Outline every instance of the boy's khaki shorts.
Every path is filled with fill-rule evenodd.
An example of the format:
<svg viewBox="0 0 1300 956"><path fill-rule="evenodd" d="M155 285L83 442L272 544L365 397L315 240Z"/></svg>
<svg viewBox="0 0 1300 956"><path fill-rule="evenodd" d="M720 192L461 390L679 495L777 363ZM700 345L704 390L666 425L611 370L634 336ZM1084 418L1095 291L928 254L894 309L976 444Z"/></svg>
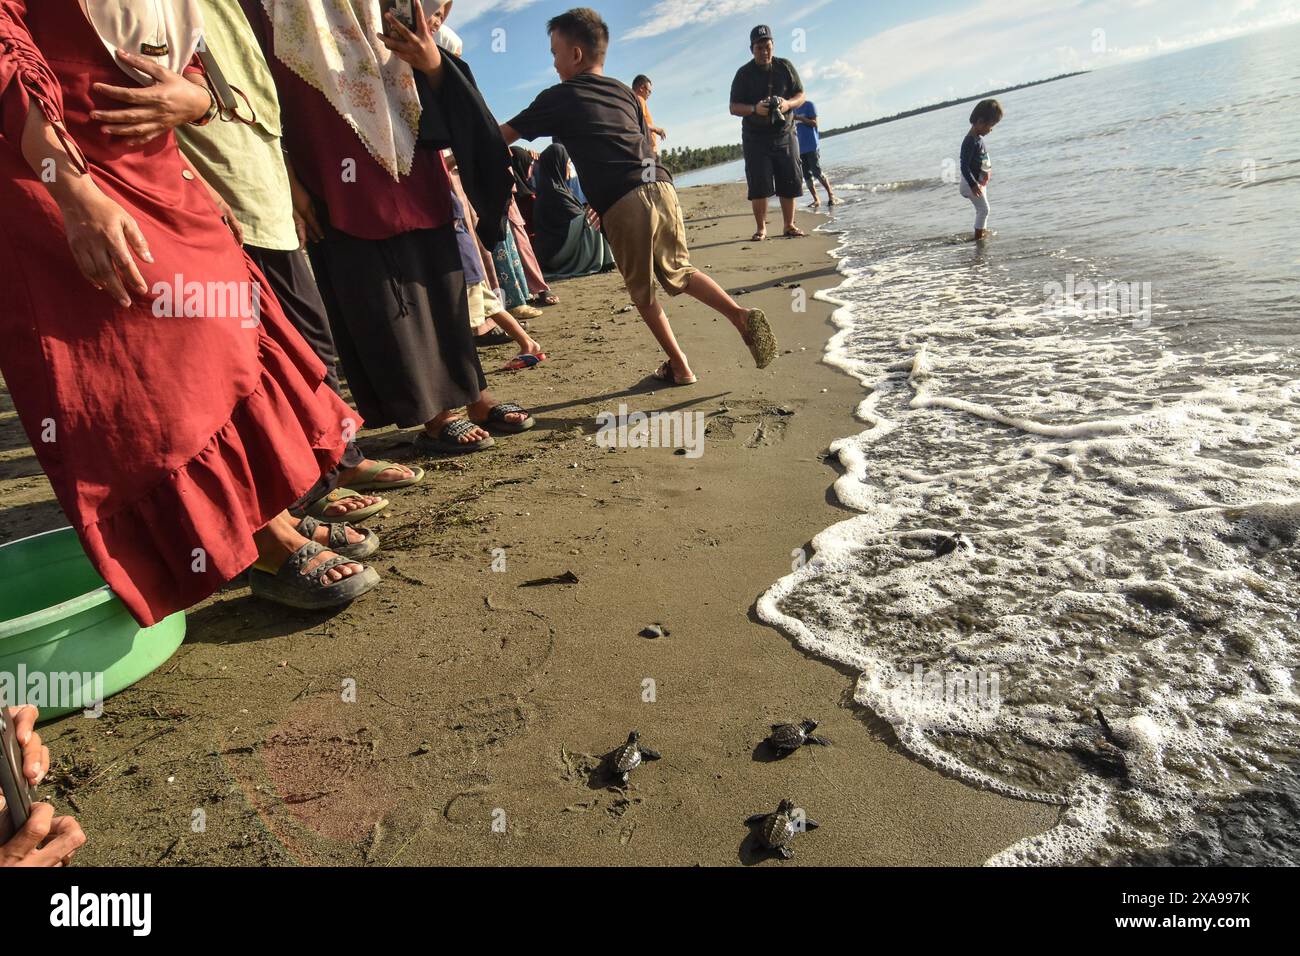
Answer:
<svg viewBox="0 0 1300 956"><path fill-rule="evenodd" d="M675 189L670 183L653 182L642 185L617 201L602 218L602 225L633 304L642 307L655 304L656 297L653 281L656 277L671 297L685 292L690 276L697 271L690 263L685 228Z"/></svg>

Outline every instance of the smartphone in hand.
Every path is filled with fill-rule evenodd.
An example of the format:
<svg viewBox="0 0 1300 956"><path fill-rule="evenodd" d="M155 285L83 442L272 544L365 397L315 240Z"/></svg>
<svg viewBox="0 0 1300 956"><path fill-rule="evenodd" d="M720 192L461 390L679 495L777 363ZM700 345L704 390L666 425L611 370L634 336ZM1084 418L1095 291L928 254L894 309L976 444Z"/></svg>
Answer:
<svg viewBox="0 0 1300 956"><path fill-rule="evenodd" d="M3 792L5 807L0 816L0 841L6 841L26 824L34 797L34 791L22 773L23 762L21 748L16 736L15 726L7 707L0 705L0 748L4 752L0 756L0 788Z"/></svg>
<svg viewBox="0 0 1300 956"><path fill-rule="evenodd" d="M381 16L391 11L399 22L400 22L410 30L415 31L413 0L381 0Z"/></svg>

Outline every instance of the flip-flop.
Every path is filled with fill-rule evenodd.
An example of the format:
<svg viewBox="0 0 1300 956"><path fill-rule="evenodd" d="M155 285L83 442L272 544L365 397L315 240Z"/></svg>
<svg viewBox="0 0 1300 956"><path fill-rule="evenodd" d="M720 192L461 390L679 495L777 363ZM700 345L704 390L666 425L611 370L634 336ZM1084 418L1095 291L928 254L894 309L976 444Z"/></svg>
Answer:
<svg viewBox="0 0 1300 956"><path fill-rule="evenodd" d="M355 528L348 522L322 522L307 514L301 519L297 531L308 540L314 540L315 533L321 527L328 528L328 540L326 547L335 553L355 561L359 561L372 555L380 549L380 540L374 532L360 527ZM365 535L361 541L349 543L347 535L348 530L354 530Z"/></svg>
<svg viewBox="0 0 1300 956"><path fill-rule="evenodd" d="M342 500L353 497L360 497L360 493L348 488L337 488L312 503L304 510L307 515L323 521L331 521L335 519L346 519L350 521L362 521L379 513L389 506L389 501L381 496L380 501L366 507L335 515L326 515L326 508Z"/></svg>
<svg viewBox="0 0 1300 956"><path fill-rule="evenodd" d="M757 242L762 241L766 241L767 237L765 232L761 233L756 231L751 237L751 241Z"/></svg>
<svg viewBox="0 0 1300 956"><path fill-rule="evenodd" d="M776 338L762 310L751 309L748 314L746 329L741 335L755 361L757 369L765 369L778 355L778 346Z"/></svg>
<svg viewBox="0 0 1300 956"><path fill-rule="evenodd" d="M783 235L786 238L799 238L806 237L807 233L804 232L796 227L796 228L784 230Z"/></svg>
<svg viewBox="0 0 1300 956"><path fill-rule="evenodd" d="M539 364L547 359L546 353L533 354L521 353L500 369L500 371L513 371L536 367Z"/></svg>
<svg viewBox="0 0 1300 956"><path fill-rule="evenodd" d="M303 609L326 609L349 603L379 585L380 577L376 571L367 565L360 574L354 574L332 583L321 583L321 575L336 566L358 562L352 559L337 555L326 559L304 574L304 569L313 558L330 549L310 540L285 560L275 573L254 567L249 572L249 581L253 595L292 607Z"/></svg>
<svg viewBox="0 0 1300 956"><path fill-rule="evenodd" d="M479 451L491 447L495 442L491 435L473 442L463 443L458 440L475 428L476 424L465 418L456 418L447 423L436 436L432 436L426 431L421 431L415 439L414 445L417 452L423 454L461 454Z"/></svg>
<svg viewBox="0 0 1300 956"><path fill-rule="evenodd" d="M547 307L559 304L560 300L552 291L548 290L537 295L533 301L534 306Z"/></svg>
<svg viewBox="0 0 1300 956"><path fill-rule="evenodd" d="M673 372L670 361L666 360L651 374L654 379L665 382L675 387L686 386L694 384L699 380L693 373L688 379L678 379Z"/></svg>
<svg viewBox="0 0 1300 956"><path fill-rule="evenodd" d="M528 430L534 427L536 423L535 419L519 404L512 402L501 402L491 407L486 420L482 422L475 422L479 427L504 433L517 434ZM506 420L505 416L512 413L523 413L528 416L522 421L514 422Z"/></svg>
<svg viewBox="0 0 1300 956"><path fill-rule="evenodd" d="M361 481L349 481L349 487L353 490L359 492L405 488L419 483L425 475L424 469L417 466L402 466L394 462L383 460L376 460L372 466L361 473ZM379 481L374 478L388 468L406 467L414 473L412 477L391 481Z"/></svg>

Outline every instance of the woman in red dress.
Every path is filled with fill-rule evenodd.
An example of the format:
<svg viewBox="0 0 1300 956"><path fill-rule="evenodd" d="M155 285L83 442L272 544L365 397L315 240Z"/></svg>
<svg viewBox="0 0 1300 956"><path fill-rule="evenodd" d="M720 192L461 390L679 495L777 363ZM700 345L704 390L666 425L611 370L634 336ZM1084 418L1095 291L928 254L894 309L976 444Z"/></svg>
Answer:
<svg viewBox="0 0 1300 956"><path fill-rule="evenodd" d="M203 599L251 565L253 592L296 607L341 605L376 585L376 572L305 538L285 509L335 465L361 421L323 382L325 368L293 329L221 217L221 211L178 151L170 126L204 116L193 107L195 87L177 74L200 70L191 59L199 24L187 0L117 0L106 2L0 0L0 285L7 299L0 313L0 369L37 456L95 568L143 626ZM355 538L334 536L337 548L347 553Z"/></svg>

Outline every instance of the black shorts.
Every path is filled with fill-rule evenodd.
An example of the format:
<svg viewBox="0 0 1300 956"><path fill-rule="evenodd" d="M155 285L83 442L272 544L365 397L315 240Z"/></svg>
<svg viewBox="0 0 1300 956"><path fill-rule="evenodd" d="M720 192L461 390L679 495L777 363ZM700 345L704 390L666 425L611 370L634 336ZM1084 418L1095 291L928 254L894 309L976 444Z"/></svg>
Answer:
<svg viewBox="0 0 1300 956"><path fill-rule="evenodd" d="M800 157L802 167L805 179L809 181L822 178L823 174L820 165L820 153L818 149L807 153L802 153Z"/></svg>
<svg viewBox="0 0 1300 956"><path fill-rule="evenodd" d="M803 175L798 152L797 139L792 129L784 135L772 138L746 135L743 140L743 151L749 199L765 199L775 195L782 198L797 198L803 195Z"/></svg>

